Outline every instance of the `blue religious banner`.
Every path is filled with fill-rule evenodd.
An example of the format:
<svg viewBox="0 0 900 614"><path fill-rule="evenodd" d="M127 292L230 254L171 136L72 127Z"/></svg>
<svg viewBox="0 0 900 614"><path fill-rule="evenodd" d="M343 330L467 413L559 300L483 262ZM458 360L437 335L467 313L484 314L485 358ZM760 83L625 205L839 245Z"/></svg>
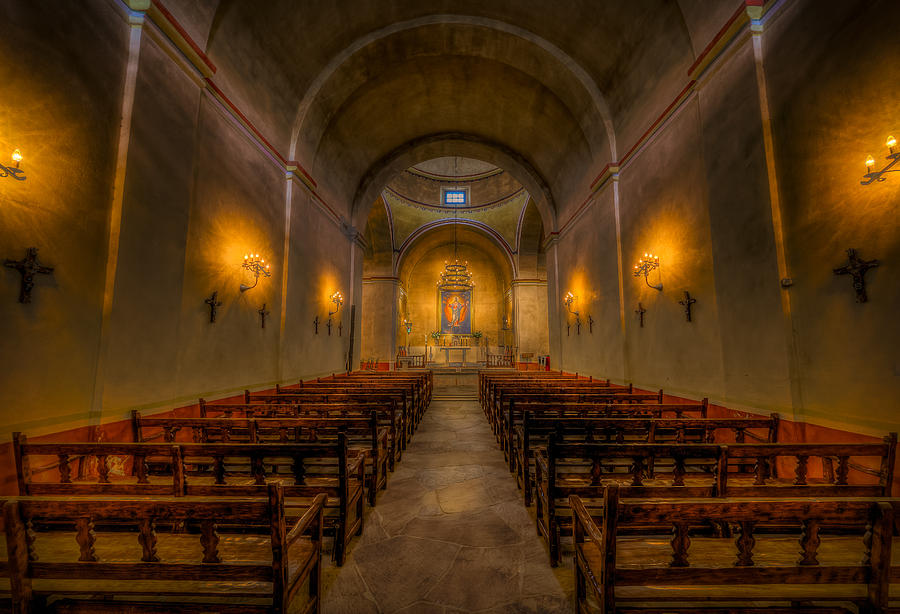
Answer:
<svg viewBox="0 0 900 614"><path fill-rule="evenodd" d="M440 291L440 297L441 333L450 334L471 334L472 330L471 321L471 289L461 291Z"/></svg>

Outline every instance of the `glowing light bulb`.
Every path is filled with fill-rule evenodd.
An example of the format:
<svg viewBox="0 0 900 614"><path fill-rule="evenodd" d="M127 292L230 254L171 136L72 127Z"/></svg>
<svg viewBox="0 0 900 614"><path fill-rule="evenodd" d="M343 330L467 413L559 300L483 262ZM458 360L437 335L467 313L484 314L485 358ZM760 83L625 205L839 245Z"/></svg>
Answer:
<svg viewBox="0 0 900 614"><path fill-rule="evenodd" d="M874 166L875 162L874 158L870 155L866 157L866 159L865 163L868 170L871 171Z"/></svg>
<svg viewBox="0 0 900 614"><path fill-rule="evenodd" d="M887 139L886 144L889 149L893 150L893 149L896 145L897 142L894 136L889 136Z"/></svg>
<svg viewBox="0 0 900 614"><path fill-rule="evenodd" d="M12 159L16 164L17 169L19 167L19 163L22 161L23 157L19 149L18 148L13 151L13 152L11 156Z"/></svg>
<svg viewBox="0 0 900 614"><path fill-rule="evenodd" d="M246 253L244 256L244 260L247 260L248 259L248 255Z"/></svg>

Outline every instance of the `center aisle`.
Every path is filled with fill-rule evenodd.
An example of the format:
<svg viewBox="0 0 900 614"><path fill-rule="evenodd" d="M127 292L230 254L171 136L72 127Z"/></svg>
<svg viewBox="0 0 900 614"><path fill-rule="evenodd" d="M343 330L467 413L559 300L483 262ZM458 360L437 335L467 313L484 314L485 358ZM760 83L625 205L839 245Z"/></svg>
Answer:
<svg viewBox="0 0 900 614"><path fill-rule="evenodd" d="M522 497L498 447L471 387L471 400L441 400L439 389L395 472L389 476L389 488L379 496L377 507L367 509L363 536L354 542L343 568L326 567L323 607L324 614L391 613L398 612L419 614L471 612L502 613L572 612L572 567L550 568L545 547L536 532L533 516L523 504Z"/></svg>

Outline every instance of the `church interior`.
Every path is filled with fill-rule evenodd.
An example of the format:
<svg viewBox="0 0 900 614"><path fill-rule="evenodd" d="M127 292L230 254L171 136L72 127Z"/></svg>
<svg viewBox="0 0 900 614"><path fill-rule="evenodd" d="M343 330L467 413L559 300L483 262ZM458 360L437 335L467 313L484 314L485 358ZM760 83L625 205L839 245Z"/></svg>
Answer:
<svg viewBox="0 0 900 614"><path fill-rule="evenodd" d="M0 0L0 319L0 612L369 613L833 614L900 613L900 488L896 450L900 418L900 222L900 105L893 90L900 78L900 3L893 0L331 0L83 0Z"/></svg>

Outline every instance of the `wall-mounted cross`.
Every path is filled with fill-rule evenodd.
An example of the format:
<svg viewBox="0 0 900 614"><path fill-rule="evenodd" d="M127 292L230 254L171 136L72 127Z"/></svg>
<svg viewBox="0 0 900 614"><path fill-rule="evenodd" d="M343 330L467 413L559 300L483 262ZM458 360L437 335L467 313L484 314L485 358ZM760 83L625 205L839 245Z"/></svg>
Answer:
<svg viewBox="0 0 900 614"><path fill-rule="evenodd" d="M319 316L317 315L314 320L314 331L317 336L318 334L319 330Z"/></svg>
<svg viewBox="0 0 900 614"><path fill-rule="evenodd" d="M580 336L581 324L580 317L576 316L576 334Z"/></svg>
<svg viewBox="0 0 900 614"><path fill-rule="evenodd" d="M51 267L45 266L39 264L37 260L37 254L38 248L31 247L26 249L26 257L20 261L5 259L5 266L11 268L16 269L22 276L19 299L19 303L31 303L31 292L34 286L34 274L52 274L55 268Z"/></svg>
<svg viewBox="0 0 900 614"><path fill-rule="evenodd" d="M639 301L638 305L638 309L634 311L639 317L640 327L644 327L644 315L646 312L646 310Z"/></svg>
<svg viewBox="0 0 900 614"><path fill-rule="evenodd" d="M685 299L678 302L684 307L687 322L692 322L692 305L698 301L691 297L688 291L684 291Z"/></svg>
<svg viewBox="0 0 900 614"><path fill-rule="evenodd" d="M332 330L332 324L333 326L332 318L329 317L329 318L326 323L326 327L328 332L328 335L331 336Z"/></svg>
<svg viewBox="0 0 900 614"><path fill-rule="evenodd" d="M876 260L865 261L859 258L855 249L851 248L846 251L849 260L849 264L833 269L834 274L839 275L850 274L852 277L854 290L856 291L856 301L860 303L867 302L867 296L864 276L869 269L878 267L880 263Z"/></svg>
<svg viewBox="0 0 900 614"><path fill-rule="evenodd" d="M211 296L203 301L208 305L210 309L210 323L215 323L217 314L218 307L222 306L224 304L217 299L218 291L214 291Z"/></svg>
<svg viewBox="0 0 900 614"><path fill-rule="evenodd" d="M342 321L339 321L338 326L338 330L339 336L342 336Z"/></svg>
<svg viewBox="0 0 900 614"><path fill-rule="evenodd" d="M261 328L265 328L266 317L271 313L266 309L267 305L264 303L262 307L257 311L260 316L261 322Z"/></svg>
<svg viewBox="0 0 900 614"><path fill-rule="evenodd" d="M594 321L591 315L588 315L589 330L590 331L588 332L592 334L593 330L593 325Z"/></svg>

